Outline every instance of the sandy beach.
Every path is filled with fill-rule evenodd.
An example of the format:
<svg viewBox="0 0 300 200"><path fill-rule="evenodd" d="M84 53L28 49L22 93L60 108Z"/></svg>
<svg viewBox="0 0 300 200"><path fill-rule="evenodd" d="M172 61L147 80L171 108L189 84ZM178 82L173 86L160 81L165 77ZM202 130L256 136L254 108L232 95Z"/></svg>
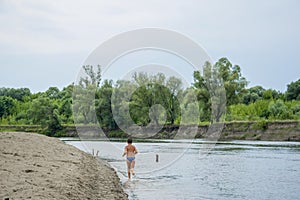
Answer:
<svg viewBox="0 0 300 200"><path fill-rule="evenodd" d="M120 181L115 171L104 161L97 159L92 156L64 143L56 138L52 138L33 133L0 133L0 200L9 199L9 200L16 199L63 199L67 200L72 199L127 199L127 195L123 190L121 186Z"/></svg>

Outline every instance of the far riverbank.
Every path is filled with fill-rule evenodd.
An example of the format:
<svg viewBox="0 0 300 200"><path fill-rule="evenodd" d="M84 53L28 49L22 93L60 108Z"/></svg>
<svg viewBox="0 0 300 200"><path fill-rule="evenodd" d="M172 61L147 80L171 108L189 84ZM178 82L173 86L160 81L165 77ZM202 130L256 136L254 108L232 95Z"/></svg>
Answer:
<svg viewBox="0 0 300 200"><path fill-rule="evenodd" d="M246 122L240 121L242 122L226 122L223 124L221 124L222 130L219 140L250 140L273 141L295 141L300 142L300 121L256 121ZM99 136L99 127L86 125L78 125L77 127L74 125L64 126L64 130L54 136L59 137L78 137L78 130L83 133L84 133L86 137L90 138ZM16 125L0 125L0 131L10 131L33 132L37 132L42 133L43 131L40 126ZM179 125L165 125L159 132L159 133L150 138L157 139L172 139L177 133L179 129ZM104 131L107 137L114 138L125 138L129 136L120 129L110 129L102 128ZM198 125L198 129L196 133L192 133L195 135L195 138L205 138L210 125ZM183 129L188 129L189 125L180 125Z"/></svg>

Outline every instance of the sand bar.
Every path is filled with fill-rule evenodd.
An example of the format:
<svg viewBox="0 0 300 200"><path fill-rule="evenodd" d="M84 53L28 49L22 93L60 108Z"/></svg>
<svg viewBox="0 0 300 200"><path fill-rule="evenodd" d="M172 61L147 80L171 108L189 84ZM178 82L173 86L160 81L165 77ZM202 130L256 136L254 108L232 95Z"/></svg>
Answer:
<svg viewBox="0 0 300 200"><path fill-rule="evenodd" d="M65 144L57 138L52 138L34 133L19 133L0 133L0 200L9 199L9 200L18 199L63 199L67 200L84 199L127 199L127 195L123 190L121 186L120 181L115 171L104 161L97 159L90 155L79 150L72 146Z"/></svg>

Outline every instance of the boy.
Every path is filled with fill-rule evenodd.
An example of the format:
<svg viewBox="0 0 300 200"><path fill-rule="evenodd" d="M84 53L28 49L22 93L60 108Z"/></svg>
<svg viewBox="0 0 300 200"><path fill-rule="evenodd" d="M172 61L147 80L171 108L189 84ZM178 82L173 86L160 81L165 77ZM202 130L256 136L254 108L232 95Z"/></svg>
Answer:
<svg viewBox="0 0 300 200"><path fill-rule="evenodd" d="M130 137L127 141L128 145L126 146L125 146L123 155L121 156L125 156L125 154L127 158L126 160L128 172L128 179L132 178L131 177L131 173L133 175L136 175L134 174L135 158L135 154L137 154L138 153L137 148L133 145L132 144L132 140Z"/></svg>

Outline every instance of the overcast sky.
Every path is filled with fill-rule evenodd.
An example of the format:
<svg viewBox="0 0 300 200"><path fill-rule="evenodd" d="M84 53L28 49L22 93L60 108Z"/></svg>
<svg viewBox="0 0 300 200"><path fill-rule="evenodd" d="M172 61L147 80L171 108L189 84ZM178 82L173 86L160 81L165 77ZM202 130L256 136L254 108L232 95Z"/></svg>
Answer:
<svg viewBox="0 0 300 200"><path fill-rule="evenodd" d="M246 1L240 0L193 0L177 0L163 1L159 0L143 1L139 0L133 1L81 1L23 0L0 0L0 65L1 69L0 82L0 87L29 87L32 92L45 91L51 86L56 86L61 89L75 81L81 66L90 53L100 44L113 36L123 32L146 27L154 27L173 30L188 36L201 45L214 60L225 56L233 63L241 66L243 76L250 82L249 86L261 85L266 89L270 88L282 91L286 91L286 85L292 81L300 80L300 68L299 64L300 52L300 1L294 0L250 0Z"/></svg>

